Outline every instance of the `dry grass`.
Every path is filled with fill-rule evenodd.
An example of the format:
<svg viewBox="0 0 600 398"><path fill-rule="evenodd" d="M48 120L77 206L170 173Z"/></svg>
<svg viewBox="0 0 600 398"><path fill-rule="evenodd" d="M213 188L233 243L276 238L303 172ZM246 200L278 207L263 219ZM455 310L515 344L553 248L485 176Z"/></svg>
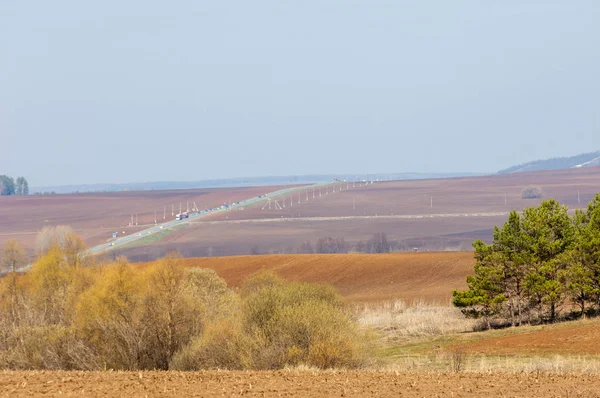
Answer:
<svg viewBox="0 0 600 398"><path fill-rule="evenodd" d="M600 375L600 356L592 354L580 354L567 352L556 354L542 351L536 352L480 352L470 349L473 344L485 344L489 339L512 338L519 337L531 339L532 344L537 340L532 334L565 332L569 337L573 326L577 330L598 324L594 321L579 321L575 324L569 325L560 324L554 325L516 328L470 333L479 328L479 321L465 318L459 310L448 305L419 301L409 304L401 300L357 304L358 319L362 326L376 330L381 335L383 349L380 353L381 362L369 370L405 372L409 371L422 372L514 373L537 374L585 374Z"/></svg>
<svg viewBox="0 0 600 398"><path fill-rule="evenodd" d="M457 357L457 352L442 352L431 355L414 355L398 358L381 366L381 370L403 372L409 371L426 372L457 372L480 373L515 373L538 374L587 374L600 375L600 358L595 356L500 356L486 355L470 356L461 351Z"/></svg>
<svg viewBox="0 0 600 398"><path fill-rule="evenodd" d="M392 341L406 337L418 337L451 334L473 331L478 324L476 320L468 319L456 308L422 301L418 301L410 305L400 300L377 303L365 303L357 306L361 325L380 331L387 340Z"/></svg>

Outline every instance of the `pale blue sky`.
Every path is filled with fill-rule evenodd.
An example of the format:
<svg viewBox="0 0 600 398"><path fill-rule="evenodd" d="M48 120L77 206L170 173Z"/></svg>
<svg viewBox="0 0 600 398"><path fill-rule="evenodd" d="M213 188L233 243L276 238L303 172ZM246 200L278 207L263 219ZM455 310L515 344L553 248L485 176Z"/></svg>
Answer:
<svg viewBox="0 0 600 398"><path fill-rule="evenodd" d="M600 1L557 1L525 0L481 1L278 0L258 1L5 1L0 6L0 174L25 175L32 185L170 180L194 180L225 177L325 173L423 172L491 172L523 161L600 150Z"/></svg>

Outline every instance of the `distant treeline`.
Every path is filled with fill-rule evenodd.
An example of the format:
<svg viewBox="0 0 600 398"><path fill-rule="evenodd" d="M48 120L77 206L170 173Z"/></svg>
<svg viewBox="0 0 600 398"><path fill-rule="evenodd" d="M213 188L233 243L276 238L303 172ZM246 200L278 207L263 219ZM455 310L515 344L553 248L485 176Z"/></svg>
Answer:
<svg viewBox="0 0 600 398"><path fill-rule="evenodd" d="M267 254L337 254L353 252L354 253L388 253L396 248L396 243L388 241L387 234L382 232L374 234L367 242L359 241L353 246L347 242L343 237L320 237L313 246L310 240L302 243L296 248L291 247L280 251L270 250ZM254 246L250 252L254 255L263 254L258 246Z"/></svg>
<svg viewBox="0 0 600 398"><path fill-rule="evenodd" d="M23 177L18 177L15 182L13 178L6 175L0 175L0 195L4 196L13 195L29 195L29 188L27 180Z"/></svg>

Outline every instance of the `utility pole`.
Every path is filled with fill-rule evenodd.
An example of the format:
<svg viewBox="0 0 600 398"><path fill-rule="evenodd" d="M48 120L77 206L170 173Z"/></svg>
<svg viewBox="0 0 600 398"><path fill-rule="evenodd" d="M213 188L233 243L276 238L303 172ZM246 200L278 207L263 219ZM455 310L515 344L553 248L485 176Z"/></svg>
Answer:
<svg viewBox="0 0 600 398"><path fill-rule="evenodd" d="M174 204L172 204L172 216L174 216Z"/></svg>
<svg viewBox="0 0 600 398"><path fill-rule="evenodd" d="M180 206L179 212L181 215L182 209L182 204L180 201L180 205L179 208Z"/></svg>
<svg viewBox="0 0 600 398"><path fill-rule="evenodd" d="M432 209L433 205L433 196L431 196L430 201L430 206Z"/></svg>
<svg viewBox="0 0 600 398"><path fill-rule="evenodd" d="M138 215L136 212L135 217L135 224L137 227L138 223Z"/></svg>
<svg viewBox="0 0 600 398"><path fill-rule="evenodd" d="M154 210L154 222L156 226L157 223L156 210Z"/></svg>
<svg viewBox="0 0 600 398"><path fill-rule="evenodd" d="M167 219L166 218L166 206L164 207L163 220Z"/></svg>

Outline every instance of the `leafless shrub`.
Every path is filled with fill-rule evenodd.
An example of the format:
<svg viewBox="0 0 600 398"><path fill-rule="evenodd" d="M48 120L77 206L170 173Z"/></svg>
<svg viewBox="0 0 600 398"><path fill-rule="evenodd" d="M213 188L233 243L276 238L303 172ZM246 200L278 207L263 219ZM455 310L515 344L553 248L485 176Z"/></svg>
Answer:
<svg viewBox="0 0 600 398"><path fill-rule="evenodd" d="M343 237L337 238L328 237L324 237L317 240L315 252L318 253L328 254L339 253L346 253L346 245L345 241Z"/></svg>
<svg viewBox="0 0 600 398"><path fill-rule="evenodd" d="M61 225L53 227L47 226L41 229L36 236L36 241L35 245L36 249L36 253L39 255L46 253L51 247L57 245L63 247L65 244L66 239L69 235L73 234L73 230L70 226Z"/></svg>
<svg viewBox="0 0 600 398"><path fill-rule="evenodd" d="M523 199L531 199L540 198L543 196L543 192L541 187L537 186L528 186L524 188L523 189L521 195L522 200Z"/></svg>
<svg viewBox="0 0 600 398"><path fill-rule="evenodd" d="M463 370L465 365L466 356L465 352L459 349L455 349L450 352L450 359L451 371L454 372L459 372Z"/></svg>

